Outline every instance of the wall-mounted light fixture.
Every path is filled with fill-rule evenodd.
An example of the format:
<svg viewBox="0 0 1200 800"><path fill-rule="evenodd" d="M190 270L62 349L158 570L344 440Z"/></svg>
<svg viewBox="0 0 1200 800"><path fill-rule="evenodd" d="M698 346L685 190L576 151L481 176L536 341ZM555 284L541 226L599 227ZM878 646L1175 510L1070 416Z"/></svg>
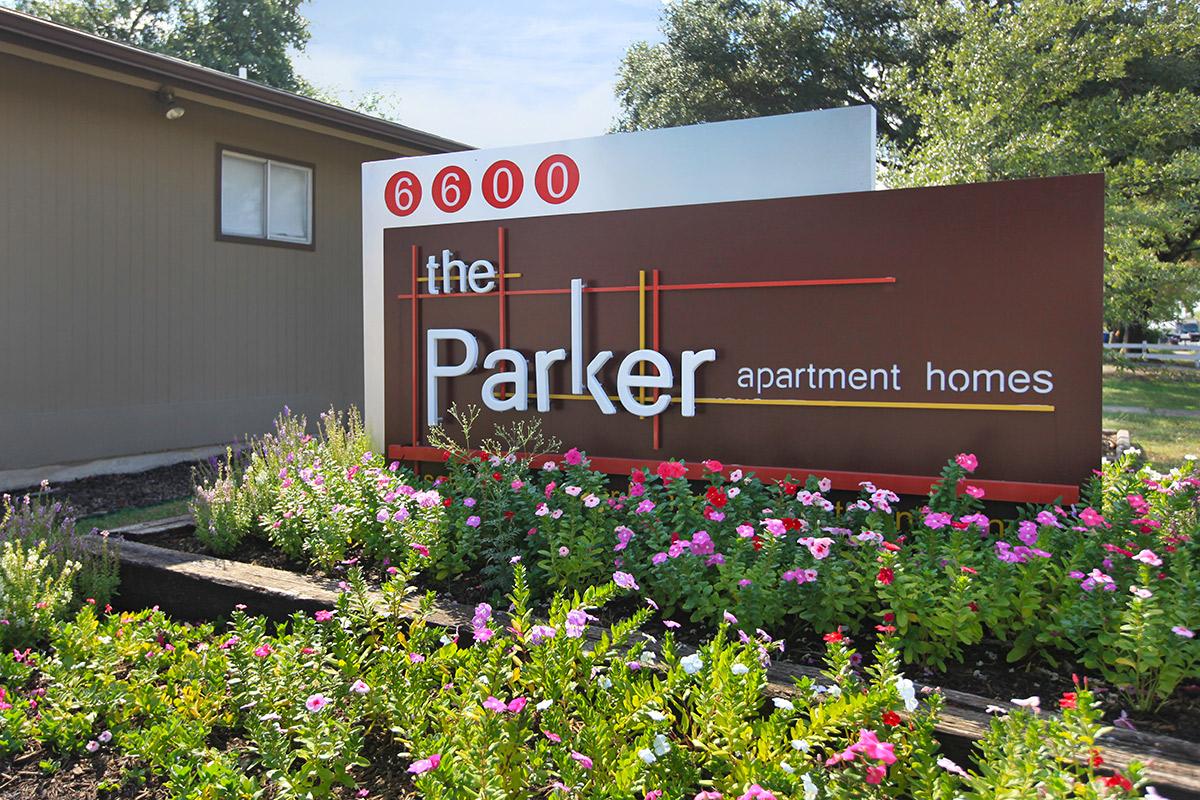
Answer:
<svg viewBox="0 0 1200 800"><path fill-rule="evenodd" d="M157 101L164 109L164 115L167 120L176 120L184 116L185 108L178 104L172 89L164 85L158 89L155 96Z"/></svg>

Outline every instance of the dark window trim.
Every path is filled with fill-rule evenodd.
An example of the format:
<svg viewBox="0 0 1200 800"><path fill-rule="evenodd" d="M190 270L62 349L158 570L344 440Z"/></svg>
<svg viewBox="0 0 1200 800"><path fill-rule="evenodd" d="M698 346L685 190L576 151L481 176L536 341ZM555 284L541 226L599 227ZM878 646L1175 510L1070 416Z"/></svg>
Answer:
<svg viewBox="0 0 1200 800"><path fill-rule="evenodd" d="M216 146L215 163L215 191L214 224L216 241L263 246L281 247L289 249L315 251L317 239L316 187L317 175L316 164L278 155L274 155L251 149L218 142ZM239 154L309 169L311 177L310 182L310 243L292 242L264 237L253 237L225 234L222 230L222 191L223 157L224 152Z"/></svg>

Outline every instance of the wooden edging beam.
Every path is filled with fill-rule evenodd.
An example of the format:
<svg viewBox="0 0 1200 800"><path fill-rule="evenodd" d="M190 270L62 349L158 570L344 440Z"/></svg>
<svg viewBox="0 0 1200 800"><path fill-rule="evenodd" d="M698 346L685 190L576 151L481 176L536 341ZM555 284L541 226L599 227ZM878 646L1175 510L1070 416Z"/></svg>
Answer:
<svg viewBox="0 0 1200 800"><path fill-rule="evenodd" d="M285 617L290 611L333 607L339 593L337 582L252 564L179 551L127 540L119 543L122 566L121 600L125 606L140 608L156 605L180 618L200 618L227 615L235 602L245 602L252 612ZM1106 734L1102 741L1106 766L1123 770L1134 760L1144 763L1154 785L1174 800L1200 800L1200 744L1166 736L1118 729ZM946 700L935 730L946 736L968 741L979 740L988 729L991 717L985 710L989 705L1006 706L1007 702L948 689L936 689ZM767 692L771 696L790 696L794 693L793 678L823 678L816 668L776 662L769 668ZM429 623L444 628L471 628L472 607L448 601L437 601L426 618ZM404 603L404 614L416 614L417 602ZM212 586L223 590L223 597L213 598ZM378 593L372 593L378 605L383 606ZM201 591L206 584L210 588L207 597ZM915 684L919 692L931 687Z"/></svg>

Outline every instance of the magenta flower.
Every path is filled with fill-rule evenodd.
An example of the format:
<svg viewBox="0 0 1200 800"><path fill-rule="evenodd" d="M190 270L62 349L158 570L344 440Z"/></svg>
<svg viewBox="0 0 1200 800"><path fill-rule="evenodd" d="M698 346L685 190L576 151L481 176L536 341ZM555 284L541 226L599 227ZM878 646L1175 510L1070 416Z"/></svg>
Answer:
<svg viewBox="0 0 1200 800"><path fill-rule="evenodd" d="M254 656L260 658L264 658L270 655L274 651L268 643L264 643L253 651Z"/></svg>
<svg viewBox="0 0 1200 800"><path fill-rule="evenodd" d="M413 542L415 543L410 543L410 547L423 557L429 558L430 552L427 546L419 543Z"/></svg>
<svg viewBox="0 0 1200 800"><path fill-rule="evenodd" d="M577 466L582 464L584 460L584 456L582 452L576 448L572 448L562 457L565 464L572 466Z"/></svg>
<svg viewBox="0 0 1200 800"><path fill-rule="evenodd" d="M410 773L418 775L436 769L440 765L441 759L441 754L433 754L430 757L416 761L406 770Z"/></svg>
<svg viewBox="0 0 1200 800"><path fill-rule="evenodd" d="M495 713L504 713L507 709L506 705L504 702L493 696L489 696L482 704L484 708Z"/></svg>
<svg viewBox="0 0 1200 800"><path fill-rule="evenodd" d="M569 757L578 762L585 769L590 771L593 767L593 763L592 759L585 755L573 750Z"/></svg>
<svg viewBox="0 0 1200 800"><path fill-rule="evenodd" d="M973 473L978 466L978 459L974 454L960 453L954 458L957 464L968 473Z"/></svg>
<svg viewBox="0 0 1200 800"><path fill-rule="evenodd" d="M613 581L621 588L631 590L637 590L640 588L633 576L625 572L618 571L613 573Z"/></svg>
<svg viewBox="0 0 1200 800"><path fill-rule="evenodd" d="M476 528L480 526L481 522L481 518L477 515L473 515L468 517L465 523L468 527Z"/></svg>
<svg viewBox="0 0 1200 800"><path fill-rule="evenodd" d="M335 613L333 610L319 610L313 614L315 621L324 623L332 620Z"/></svg>

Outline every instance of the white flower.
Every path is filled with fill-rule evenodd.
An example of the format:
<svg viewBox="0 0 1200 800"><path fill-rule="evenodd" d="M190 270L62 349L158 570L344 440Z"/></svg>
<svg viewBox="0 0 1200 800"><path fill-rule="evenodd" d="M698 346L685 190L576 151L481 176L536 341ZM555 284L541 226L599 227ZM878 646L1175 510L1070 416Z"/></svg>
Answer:
<svg viewBox="0 0 1200 800"><path fill-rule="evenodd" d="M699 654L692 654L680 660L680 665L688 675L693 675L699 672L703 667L703 661Z"/></svg>
<svg viewBox="0 0 1200 800"><path fill-rule="evenodd" d="M731 672L735 675L746 675L749 671L749 667L744 664L740 663L734 663L731 668Z"/></svg>
<svg viewBox="0 0 1200 800"><path fill-rule="evenodd" d="M666 717L663 713L656 710L652 710L648 712L648 715L652 721L659 722L665 721Z"/></svg>
<svg viewBox="0 0 1200 800"><path fill-rule="evenodd" d="M665 735L660 733L654 738L653 747L654 753L659 756L664 755L671 750L671 746Z"/></svg>
<svg viewBox="0 0 1200 800"><path fill-rule="evenodd" d="M827 693L834 698L841 697L842 691L840 687L836 685L832 685L827 688Z"/></svg>
<svg viewBox="0 0 1200 800"><path fill-rule="evenodd" d="M1027 698L1014 698L1010 700L1013 704L1018 706L1032 709L1036 713L1040 711L1040 696L1031 696Z"/></svg>
<svg viewBox="0 0 1200 800"><path fill-rule="evenodd" d="M650 749L644 748L638 751L638 755L641 760L648 765L657 761L657 757Z"/></svg>
<svg viewBox="0 0 1200 800"><path fill-rule="evenodd" d="M898 692L904 703L905 709L910 713L916 711L918 704L915 694L915 689L911 680L901 677L896 677L896 685Z"/></svg>
<svg viewBox="0 0 1200 800"><path fill-rule="evenodd" d="M789 774L794 774L795 768L785 761L780 761L780 768L785 772Z"/></svg>
<svg viewBox="0 0 1200 800"><path fill-rule="evenodd" d="M602 689L607 690L611 689L613 685L611 680L609 679L607 675L603 675L599 678L598 683Z"/></svg>
<svg viewBox="0 0 1200 800"><path fill-rule="evenodd" d="M804 792L804 800L814 800L818 797L819 789L809 774L806 773L801 779Z"/></svg>
<svg viewBox="0 0 1200 800"><path fill-rule="evenodd" d="M796 739L791 741L791 746L796 750L801 752L808 753L810 749L809 743L805 740Z"/></svg>
<svg viewBox="0 0 1200 800"><path fill-rule="evenodd" d="M656 659L656 654L648 650L644 650L640 655L638 660L645 664L654 664Z"/></svg>
<svg viewBox="0 0 1200 800"><path fill-rule="evenodd" d="M535 708L539 711L544 711L549 708L552 704L552 700L546 699L536 704Z"/></svg>
<svg viewBox="0 0 1200 800"><path fill-rule="evenodd" d="M1199 457L1195 454L1185 454L1184 459L1188 461L1196 461ZM1152 787L1147 787L1148 791L1154 788Z"/></svg>
<svg viewBox="0 0 1200 800"><path fill-rule="evenodd" d="M794 710L794 705L791 701L784 698L773 698L773 703L777 709L785 710L789 711Z"/></svg>
<svg viewBox="0 0 1200 800"><path fill-rule="evenodd" d="M962 777L967 777L967 773L962 768L949 758L943 757L939 757L936 762L940 767L948 772L958 775Z"/></svg>

